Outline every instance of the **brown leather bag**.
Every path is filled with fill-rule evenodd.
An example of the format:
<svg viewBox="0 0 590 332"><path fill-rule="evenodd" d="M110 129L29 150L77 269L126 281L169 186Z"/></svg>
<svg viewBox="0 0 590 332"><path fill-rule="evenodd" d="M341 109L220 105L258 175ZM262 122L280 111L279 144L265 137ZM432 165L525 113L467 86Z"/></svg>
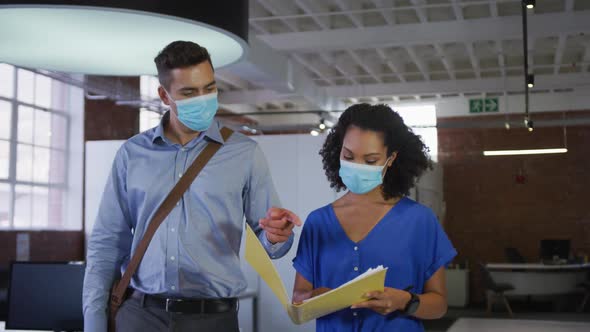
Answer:
<svg viewBox="0 0 590 332"><path fill-rule="evenodd" d="M115 280L112 287L109 305L109 311L108 332L116 332L116 316L119 308L129 295L129 288L130 281L137 269L147 249L150 242L158 228L174 207L206 164L221 147L218 142L210 141L205 148L199 155L187 170L184 175L178 182L158 208L151 221L143 237L139 243L123 275L120 280ZM222 136L225 142L234 132L230 129L225 127L221 129Z"/></svg>

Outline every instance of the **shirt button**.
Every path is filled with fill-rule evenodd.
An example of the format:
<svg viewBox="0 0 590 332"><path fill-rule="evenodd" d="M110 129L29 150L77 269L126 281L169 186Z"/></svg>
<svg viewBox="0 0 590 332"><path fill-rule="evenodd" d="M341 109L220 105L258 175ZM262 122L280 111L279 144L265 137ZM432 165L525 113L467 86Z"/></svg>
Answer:
<svg viewBox="0 0 590 332"><path fill-rule="evenodd" d="M358 267L354 267L354 271L358 271Z"/></svg>
<svg viewBox="0 0 590 332"><path fill-rule="evenodd" d="M171 232L175 232L175 228L171 228Z"/></svg>
<svg viewBox="0 0 590 332"><path fill-rule="evenodd" d="M180 179L182 177L182 173L179 173L178 176Z"/></svg>
<svg viewBox="0 0 590 332"><path fill-rule="evenodd" d="M179 206L180 204L180 202L178 202L177 201L176 206Z"/></svg>
<svg viewBox="0 0 590 332"><path fill-rule="evenodd" d="M174 290L177 288L175 286L171 286L171 289Z"/></svg>
<svg viewBox="0 0 590 332"><path fill-rule="evenodd" d="M171 256L170 258L173 262L175 260L175 256Z"/></svg>
<svg viewBox="0 0 590 332"><path fill-rule="evenodd" d="M355 246L354 249L356 252L358 250L358 246Z"/></svg>
<svg viewBox="0 0 590 332"><path fill-rule="evenodd" d="M358 316L358 313L357 312L353 312L353 316L356 316L354 317Z"/></svg>
<svg viewBox="0 0 590 332"><path fill-rule="evenodd" d="M182 152L186 151L186 148L183 147L182 149L181 147L181 151L184 151Z"/></svg>

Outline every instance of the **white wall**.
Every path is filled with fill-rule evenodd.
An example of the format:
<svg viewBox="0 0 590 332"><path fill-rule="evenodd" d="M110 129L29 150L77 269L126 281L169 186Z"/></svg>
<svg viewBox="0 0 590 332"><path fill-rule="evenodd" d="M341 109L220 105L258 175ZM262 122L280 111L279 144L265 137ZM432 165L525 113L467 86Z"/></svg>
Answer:
<svg viewBox="0 0 590 332"><path fill-rule="evenodd" d="M112 141L90 141L86 142L85 153L85 193L84 197L85 207L85 232L87 237L91 234L97 214L103 191L110 173L113 161L117 151L124 141L120 140Z"/></svg>
<svg viewBox="0 0 590 332"><path fill-rule="evenodd" d="M295 135L286 135L284 136L259 136L255 138L259 143L267 158L272 176L283 206L295 212L304 220L311 211L330 203L336 199L336 193L330 189L322 167L321 158L318 153L325 139L325 136ZM261 282L260 293L260 332L290 331L315 331L315 323L313 322L298 326L293 324L272 292L265 284ZM291 251L281 259L274 261L276 267L287 289L288 294L291 294L294 282L295 272L292 266L292 260L295 256L301 229L295 229L296 238Z"/></svg>
<svg viewBox="0 0 590 332"><path fill-rule="evenodd" d="M82 205L83 189L84 145L84 90L69 85L66 104L70 115L69 141L68 164L67 183L68 187L66 193L67 197L64 201L63 217L65 221L64 228L82 230L82 223L81 218L83 218ZM74 77L81 77L82 75L74 75Z"/></svg>

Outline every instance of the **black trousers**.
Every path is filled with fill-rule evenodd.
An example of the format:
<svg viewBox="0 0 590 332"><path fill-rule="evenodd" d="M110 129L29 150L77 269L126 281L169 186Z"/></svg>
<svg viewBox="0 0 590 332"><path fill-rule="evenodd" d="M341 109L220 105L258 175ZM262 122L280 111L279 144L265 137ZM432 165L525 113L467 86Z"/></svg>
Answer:
<svg viewBox="0 0 590 332"><path fill-rule="evenodd" d="M225 313L213 314L190 314L170 313L159 307L146 306L141 299L134 298L132 297L125 301L120 308L117 314L116 321L116 328L117 332L206 332L239 332L238 316L238 312L233 310Z"/></svg>

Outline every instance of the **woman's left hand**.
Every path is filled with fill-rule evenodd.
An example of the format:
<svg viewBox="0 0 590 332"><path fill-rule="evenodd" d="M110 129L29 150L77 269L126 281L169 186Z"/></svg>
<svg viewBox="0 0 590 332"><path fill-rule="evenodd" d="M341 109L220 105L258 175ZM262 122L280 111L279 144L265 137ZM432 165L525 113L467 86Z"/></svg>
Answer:
<svg viewBox="0 0 590 332"><path fill-rule="evenodd" d="M411 295L406 291L398 289L386 287L383 292L372 292L365 295L370 300L359 303L352 306L351 309L356 309L365 308L373 310L379 314L386 315L395 311L398 310L404 309L406 305L411 299Z"/></svg>

